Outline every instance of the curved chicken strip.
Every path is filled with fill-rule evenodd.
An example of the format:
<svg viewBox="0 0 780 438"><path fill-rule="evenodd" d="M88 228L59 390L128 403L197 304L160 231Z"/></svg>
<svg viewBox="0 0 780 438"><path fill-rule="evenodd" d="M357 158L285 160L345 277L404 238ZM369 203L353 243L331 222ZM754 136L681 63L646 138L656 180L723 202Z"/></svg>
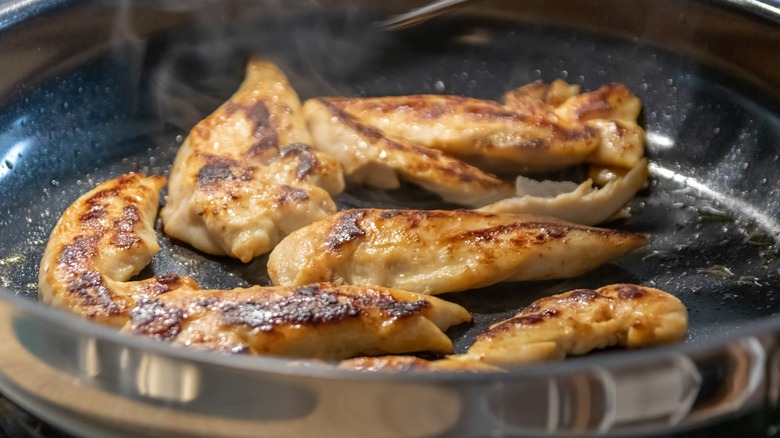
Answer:
<svg viewBox="0 0 780 438"><path fill-rule="evenodd" d="M345 117L337 112L349 114L356 123L372 126L383 135L398 142L436 149L480 167L499 172L517 173L528 171L548 170L585 162L633 168L644 154L644 131L635 123L642 103L621 84L607 85L594 92L579 94L579 86L571 86L562 81L546 84L540 81L509 92L504 97L505 105L494 101L442 95L421 95L369 98L336 98L318 99L321 105L327 102L332 108L332 116L321 116L315 121L307 110L307 118L317 144L327 141L322 124L340 124ZM373 142L370 137L362 141Z"/></svg>
<svg viewBox="0 0 780 438"><path fill-rule="evenodd" d="M282 241L269 256L268 273L275 285L300 285L329 280L341 284L371 284L430 294L436 294L482 287L504 281L540 280L576 276L645 244L647 239L641 234L581 226L550 218L525 215L495 214L467 210L443 211L357 209L340 212L294 232Z"/></svg>
<svg viewBox="0 0 780 438"><path fill-rule="evenodd" d="M132 332L195 347L227 351L337 359L366 354L395 354L421 351L452 352L452 342L441 330L471 320L469 313L460 306L436 298L388 288L318 284L301 287L259 287L229 290L200 290L196 282L188 277L166 275L133 282L125 281L141 270L159 249L153 226L158 203L158 192L165 182L163 177L145 178L136 174L129 174L100 185L81 197L66 210L52 233L41 264L39 284L41 301L83 316L94 321L120 327Z"/></svg>
<svg viewBox="0 0 780 438"><path fill-rule="evenodd" d="M158 176L146 178L138 174L128 174L101 184L78 199L66 209L51 235L43 256L39 273L39 299L43 302L104 324L121 326L127 321L129 312L137 302L180 288L197 289L198 285L191 279L174 275L164 275L141 281L126 281L139 272L159 249L153 226L158 206L158 192L165 182L165 178Z"/></svg>
<svg viewBox="0 0 780 438"><path fill-rule="evenodd" d="M580 163L597 148L599 138L596 129L581 124L570 129L557 122L552 111L544 111L544 106L540 103L533 113L527 114L512 110L494 101L444 95L413 95L407 96L368 98L333 98L323 99L339 110L354 117L359 122L372 126L390 138L424 147L439 150L479 166L515 173L528 170L544 170ZM319 142L318 133L312 130L315 140Z"/></svg>
<svg viewBox="0 0 780 438"><path fill-rule="evenodd" d="M440 151L419 146L387 136L382 130L361 121L338 107L339 99L316 98L305 101L304 110L308 125L318 149L328 152L340 162L346 175L356 182L386 189L399 187L400 177L439 195L446 201L468 206L479 207L513 195L514 191L512 185L463 162L448 156Z"/></svg>
<svg viewBox="0 0 780 438"><path fill-rule="evenodd" d="M588 157L586 161L593 164L629 168L634 167L644 155L645 143L645 131L636 123L641 110L641 101L624 86L620 84L613 84L604 86L593 92L580 94L571 97L553 110L559 119L571 124L582 123L597 130L600 135L600 143L598 148Z"/></svg>
<svg viewBox="0 0 780 438"><path fill-rule="evenodd" d="M578 186L574 183L570 183L560 192L546 196L536 193L533 189L551 186L560 187L561 183L539 182L519 176L517 180L518 193L532 192L524 196L518 196L502 200L479 209L481 211L497 213L528 214L554 217L584 225L594 225L604 222L617 214L647 183L647 160L643 159L624 176L617 176L603 187L597 189L593 187L593 181L589 179Z"/></svg>
<svg viewBox="0 0 780 438"><path fill-rule="evenodd" d="M637 348L667 344L683 340L686 336L688 321L686 308L677 298L667 292L647 287L628 284L613 284L596 290L580 289L540 299L528 306L511 319L496 324L487 332L479 336L465 355L450 356L450 359L464 361L465 365L479 363L505 367L536 362L561 360L567 355L582 355L592 350L612 346Z"/></svg>
<svg viewBox="0 0 780 438"><path fill-rule="evenodd" d="M176 291L141 302L131 315L131 321L125 329L133 333L192 347L223 351L338 360L360 355L391 354L423 351L452 352L452 342L442 331L453 325L471 321L471 315L462 307L436 298L403 291L371 286L341 286L323 283L296 287L256 287L226 291Z"/></svg>
<svg viewBox="0 0 780 438"><path fill-rule="evenodd" d="M616 346L640 348L679 342L686 337L688 321L686 308L676 297L661 290L629 284L614 284L596 290L582 289L540 299L528 306L511 319L493 325L489 331L479 336L466 354L452 355L442 360L430 361L413 356L360 357L340 362L340 367L365 371L422 372L427 371L499 371L507 367L537 362L561 360L568 354L581 355L595 349Z"/></svg>
<svg viewBox="0 0 780 438"><path fill-rule="evenodd" d="M171 172L167 202L161 213L167 234L207 253L235 257L245 262L270 250L279 240L292 231L336 211L336 206L331 197L341 192L345 186L339 164L332 158L309 147L311 140L301 113L300 101L282 72L273 64L253 59L248 66L245 80L231 98L211 115L195 126L179 150Z"/></svg>

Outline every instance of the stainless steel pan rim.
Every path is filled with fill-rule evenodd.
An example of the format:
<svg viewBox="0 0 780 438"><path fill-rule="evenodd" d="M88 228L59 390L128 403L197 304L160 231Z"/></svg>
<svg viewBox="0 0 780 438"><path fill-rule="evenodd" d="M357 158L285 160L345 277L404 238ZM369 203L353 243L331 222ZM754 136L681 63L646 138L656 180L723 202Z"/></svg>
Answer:
<svg viewBox="0 0 780 438"><path fill-rule="evenodd" d="M494 381L498 375L501 380L510 380L573 373L598 367L609 368L616 365L628 367L640 364L646 364L655 360L682 355L695 356L726 349L729 345L745 339L760 338L768 333L780 332L780 318L767 318L753 322L730 333L724 338L711 338L692 344L681 344L631 351L622 351L609 354L595 354L569 359L565 361L530 365L512 369L505 373L450 373L446 372L396 373L365 373L314 362L309 366L304 367L290 366L291 359L266 356L227 355L176 347L166 343L124 334L110 328L86 321L78 317L52 309L8 293L0 293L0 300L8 303L35 318L56 326L66 327L74 332L117 344L197 363L206 363L224 367L256 372L278 373L283 375L341 379L350 378L361 380L423 380Z"/></svg>

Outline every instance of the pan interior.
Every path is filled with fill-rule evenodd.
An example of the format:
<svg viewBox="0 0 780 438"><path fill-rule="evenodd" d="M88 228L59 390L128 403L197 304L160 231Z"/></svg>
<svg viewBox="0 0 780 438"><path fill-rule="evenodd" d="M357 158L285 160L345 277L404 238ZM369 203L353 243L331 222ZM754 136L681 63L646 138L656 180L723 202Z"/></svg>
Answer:
<svg viewBox="0 0 780 438"><path fill-rule="evenodd" d="M497 21L441 20L404 32L382 33L372 29L370 20L334 18L319 14L288 21L255 21L216 36L182 29L160 34L139 47L137 43L123 46L49 80L5 106L0 113L0 217L4 240L0 251L0 285L30 300L36 300L38 264L48 236L62 211L81 194L100 182L130 171L167 175L177 149L190 128L224 101L239 84L248 55L259 54L280 63L303 99L323 95L374 96L441 92L496 100L507 90L538 79L550 80L561 78L591 91L608 82L622 82L641 98L653 175L651 187L630 203L631 218L608 223L609 227L647 233L651 238L650 246L580 277L561 281L510 283L441 297L463 305L475 315L475 323L451 329L458 352L464 351L478 333L540 297L576 288L595 288L615 282L634 282L664 289L677 295L690 310L690 343L720 335L756 319L775 315L780 309L775 292L780 283L777 247L778 184L772 179L780 154L774 142L780 135L780 105L739 80L662 49L567 29ZM162 250L141 276L168 273L190 275L207 289L269 284L263 256L246 265L231 259L206 255L165 237L157 224ZM337 200L342 207L450 208L435 197L411 186L387 192L352 186Z"/></svg>

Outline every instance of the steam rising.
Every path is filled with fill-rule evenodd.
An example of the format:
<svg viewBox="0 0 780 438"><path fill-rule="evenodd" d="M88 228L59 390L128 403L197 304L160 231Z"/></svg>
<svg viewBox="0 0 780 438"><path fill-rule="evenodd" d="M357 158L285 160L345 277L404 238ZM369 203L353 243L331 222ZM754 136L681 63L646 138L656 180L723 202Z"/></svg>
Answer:
<svg viewBox="0 0 780 438"><path fill-rule="evenodd" d="M147 39L140 35L138 12L140 0L125 0L118 6L112 33L123 58L140 82L143 69L153 62L153 68L147 74L157 115L159 119L186 132L227 99L240 83L248 56L258 56L270 59L281 67L303 99L317 95L355 95L350 83L380 54L383 36L372 25L373 21L361 15L356 7L340 8L337 14L315 1L301 2L285 2L280 0L240 3L213 0L192 2L176 1L163 2L161 20L167 19L176 25L186 20L186 25L165 34L164 38Z"/></svg>

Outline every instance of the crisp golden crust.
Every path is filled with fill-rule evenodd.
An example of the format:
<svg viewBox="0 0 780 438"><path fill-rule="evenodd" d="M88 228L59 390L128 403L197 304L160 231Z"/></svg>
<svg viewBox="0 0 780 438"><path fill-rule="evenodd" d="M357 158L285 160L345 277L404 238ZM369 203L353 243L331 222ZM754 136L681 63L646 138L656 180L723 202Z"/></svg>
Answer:
<svg viewBox="0 0 780 438"><path fill-rule="evenodd" d="M600 139L599 146L587 157L586 162L597 165L630 168L634 167L644 155L645 143L645 131L637 123L637 119L641 111L641 101L623 85L613 83L602 87L592 92L572 96L554 109L556 116L571 123L581 123L598 131Z"/></svg>
<svg viewBox="0 0 780 438"><path fill-rule="evenodd" d="M447 201L470 206L480 206L512 195L514 191L511 184L439 151L389 136L381 129L371 123L364 122L341 108L338 103L343 100L336 98L318 98L308 100L304 106L304 112L317 147L335 157L341 163L345 173L354 181L383 188L398 188L400 178L409 181L437 194Z"/></svg>
<svg viewBox="0 0 780 438"><path fill-rule="evenodd" d="M622 84L613 83L602 87L592 92L579 94L570 97L555 108L555 114L560 118L570 123L583 122L600 119L630 122L635 122L641 110L641 101Z"/></svg>
<svg viewBox="0 0 780 438"><path fill-rule="evenodd" d="M636 123L642 103L621 84L611 84L589 93L579 93L579 87L558 80L549 85L539 81L506 93L504 103L454 96L425 95L367 98L318 98L352 117L352 122L371 126L384 137L420 147L437 149L482 168L514 174L529 170L550 170L584 162L633 168L644 153L644 132ZM328 121L322 118L316 124L338 124L347 119L339 115ZM319 143L318 129L313 129L314 140ZM311 129L312 119L307 110L307 118Z"/></svg>
<svg viewBox="0 0 780 438"><path fill-rule="evenodd" d="M43 256L39 273L39 299L45 303L79 314L98 322L119 326L126 322L128 314L138 300L149 298L181 287L198 288L192 279L175 275L164 275L137 282L126 282L129 278L139 272L159 249L153 227L158 205L158 193L166 178L157 176L146 178L138 174L128 174L101 184L78 199L67 209L53 230Z"/></svg>
<svg viewBox="0 0 780 438"><path fill-rule="evenodd" d="M451 356L453 359L490 364L504 367L534 362L560 360L567 355L582 355L594 349L616 346L638 348L679 342L686 336L688 320L686 307L673 295L657 289L629 284L613 284L596 290L580 289L540 299L525 308L512 318L492 326L489 331L479 336L466 355Z"/></svg>
<svg viewBox="0 0 780 438"><path fill-rule="evenodd" d="M223 351L338 360L360 355L391 354L421 351L452 352L452 342L442 331L453 325L471 321L469 313L461 307L438 299L403 291L371 286L341 286L323 283L296 287L256 287L226 291L180 291L168 293L142 302L132 312L131 321L125 329L133 333L192 347Z"/></svg>
<svg viewBox="0 0 780 438"><path fill-rule="evenodd" d="M598 145L598 131L582 124L569 128L558 123L550 111L544 112L541 106L529 113L514 111L497 102L454 96L424 95L352 99L330 98L331 103L364 123L371 125L390 137L428 148L436 149L484 167L490 167L491 161L508 160L515 165L515 172L530 169L546 169L581 163ZM509 170L503 166L497 170Z"/></svg>
<svg viewBox="0 0 780 438"><path fill-rule="evenodd" d="M341 192L345 186L340 166L334 159L308 146L312 141L302 116L300 101L283 74L274 64L253 59L248 65L246 77L238 91L222 106L193 128L178 153L171 172L167 202L161 213L167 234L208 253L236 257L246 262L268 251L283 237L291 231L336 211L336 206L331 197Z"/></svg>
<svg viewBox="0 0 780 438"><path fill-rule="evenodd" d="M641 234L581 226L555 219L524 215L496 214L465 210L443 211L357 209L337 213L293 233L283 240L269 256L268 273L275 285L301 285L314 282L331 281L342 284L372 284L430 294L435 294L483 287L503 281L540 280L575 276L646 244L646 237Z"/></svg>

